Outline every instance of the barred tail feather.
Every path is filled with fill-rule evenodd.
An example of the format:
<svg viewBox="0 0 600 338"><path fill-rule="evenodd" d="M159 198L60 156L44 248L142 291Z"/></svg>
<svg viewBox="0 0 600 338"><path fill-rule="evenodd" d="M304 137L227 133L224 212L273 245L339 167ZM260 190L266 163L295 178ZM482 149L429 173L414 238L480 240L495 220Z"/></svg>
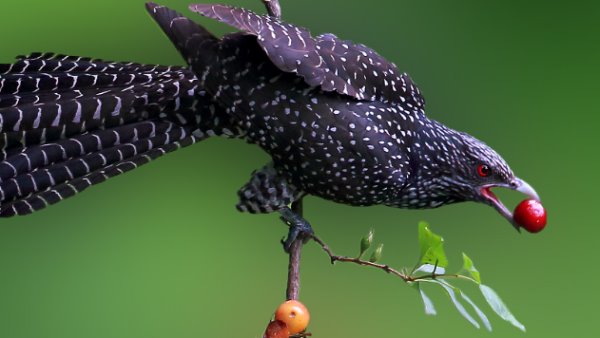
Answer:
<svg viewBox="0 0 600 338"><path fill-rule="evenodd" d="M197 98L197 79L191 71L181 67L149 66L130 63L116 63L77 57L58 56L53 54L31 54L10 65L0 65L0 160L28 146L54 141L97 129L113 127L160 116L194 124L193 104Z"/></svg>
<svg viewBox="0 0 600 338"><path fill-rule="evenodd" d="M37 53L20 57L14 64L0 65L0 216L24 215L58 202L108 178L133 169L169 152L194 143L210 134L211 121L218 120L217 115L222 114L198 88L197 78L192 72L182 67L151 66L132 63L120 63L79 57ZM227 119L221 117L219 125L229 126Z"/></svg>
<svg viewBox="0 0 600 338"><path fill-rule="evenodd" d="M169 152L194 143L200 140L192 134L191 128L182 127L166 121L145 121L134 125L122 126L109 130L99 131L71 138L60 143L35 146L0 163L0 173L2 177L0 185L0 217L28 214L65 199L93 185L138 167Z"/></svg>
<svg viewBox="0 0 600 338"><path fill-rule="evenodd" d="M108 61L86 57L74 56L52 53L34 53L27 55L16 56L17 61L11 64L0 64L0 75L13 74L40 73L143 73L153 72L161 73L177 71L186 69L184 67L176 66L148 65L130 62L118 62Z"/></svg>

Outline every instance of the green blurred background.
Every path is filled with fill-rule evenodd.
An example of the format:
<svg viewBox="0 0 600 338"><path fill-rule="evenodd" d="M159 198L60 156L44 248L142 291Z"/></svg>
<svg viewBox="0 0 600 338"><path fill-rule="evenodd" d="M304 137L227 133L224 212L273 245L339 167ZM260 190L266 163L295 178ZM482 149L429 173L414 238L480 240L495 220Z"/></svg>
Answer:
<svg viewBox="0 0 600 338"><path fill-rule="evenodd" d="M426 317L417 293L396 279L377 271L344 264L332 265L315 244L305 247L301 298L312 312L311 331L318 337L488 336L493 337L592 337L597 328L598 275L594 254L600 232L593 209L597 209L600 52L600 4L596 1L406 1L282 0L284 19L310 28L313 33L329 32L370 46L411 74L428 100L428 115L480 138L502 153L518 175L535 185L549 212L549 225L541 235L519 234L489 206L468 203L427 211L409 211L383 207L353 208L310 197L306 199L305 213L319 235L341 254L355 254L360 237L374 226L377 240L385 241L384 261L396 267L413 266L418 254L416 238L417 222L425 218L446 240L446 250L455 269L459 269L462 250L471 255L485 282L495 288L529 332L524 334L492 315L475 289L465 288L490 316L495 332L478 331L460 317L441 290L429 290L438 308L438 317ZM249 177L250 172L267 162L267 156L256 147L237 141L212 139L173 154L31 216L0 220L0 337L23 338L110 338L260 337L273 310L284 298L287 260L278 242L287 232L276 215L247 215L235 211L236 191ZM38 50L146 63L181 64L182 60L145 11L142 0L71 1L4 1L0 6L0 62L10 62L15 55ZM187 11L188 0L163 0L163 4L185 12L219 34L229 29ZM231 4L263 11L259 0L230 0ZM501 195L513 207L523 196L508 192Z"/></svg>

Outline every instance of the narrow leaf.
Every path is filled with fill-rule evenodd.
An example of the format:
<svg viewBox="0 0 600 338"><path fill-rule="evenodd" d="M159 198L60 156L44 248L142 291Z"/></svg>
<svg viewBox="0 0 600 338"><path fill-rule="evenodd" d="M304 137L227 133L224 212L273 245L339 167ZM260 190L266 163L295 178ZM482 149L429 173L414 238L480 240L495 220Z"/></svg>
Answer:
<svg viewBox="0 0 600 338"><path fill-rule="evenodd" d="M440 236L434 233L429 229L429 225L425 222L420 222L419 225L418 235L420 247L421 255L419 263L422 264L429 264L436 265L443 268L447 267L448 263L443 247L443 238Z"/></svg>
<svg viewBox="0 0 600 338"><path fill-rule="evenodd" d="M503 319L507 321L516 327L525 332L526 331L525 326L516 319L505 304L494 290L488 286L480 283L480 289L484 297L493 310Z"/></svg>
<svg viewBox="0 0 600 338"><path fill-rule="evenodd" d="M444 268L430 264L423 264L413 271L413 274L418 272L429 273L431 273L430 274L434 272L438 275L444 274L445 272L445 268Z"/></svg>
<svg viewBox="0 0 600 338"><path fill-rule="evenodd" d="M424 304L425 309L425 313L428 315L436 315L437 313L432 301L431 300L424 292L421 287L419 283L417 283L417 288L420 294Z"/></svg>
<svg viewBox="0 0 600 338"><path fill-rule="evenodd" d="M488 318L482 310L468 297L465 293L461 291L460 293L463 299L472 306L475 311L479 317L486 329L491 332L492 331L492 327L490 322Z"/></svg>
<svg viewBox="0 0 600 338"><path fill-rule="evenodd" d="M438 284L442 286L448 294L454 305L460 314L468 321L477 328L479 329L480 327L479 323L469 314L457 297L455 291L454 287L448 283L440 280L433 280L433 282Z"/></svg>
<svg viewBox="0 0 600 338"><path fill-rule="evenodd" d="M474 265L472 260L464 253L463 254L463 269L469 272L469 273L474 280L479 284L481 284L481 280L479 271L476 269Z"/></svg>

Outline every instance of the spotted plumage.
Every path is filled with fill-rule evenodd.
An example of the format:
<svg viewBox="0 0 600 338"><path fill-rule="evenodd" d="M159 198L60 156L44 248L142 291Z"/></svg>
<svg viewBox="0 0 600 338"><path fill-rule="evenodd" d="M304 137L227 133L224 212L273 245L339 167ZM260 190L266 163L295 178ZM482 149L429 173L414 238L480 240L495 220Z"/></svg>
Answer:
<svg viewBox="0 0 600 338"><path fill-rule="evenodd" d="M508 219L511 215L489 190L492 186L505 186L535 195L534 190L514 175L504 160L487 145L467 134L453 130L425 116L425 99L411 78L370 48L326 34L315 37L306 29L240 8L218 5L191 5L192 11L227 24L241 31L217 38L201 26L168 8L149 3L146 8L185 59L190 68L139 65L44 54L21 57L15 64L0 66L0 132L3 158L0 164L0 215L24 214L67 197L65 186L73 186L72 193L95 183L89 176L106 178L106 172L122 172L126 162L129 169L163 153L214 135L242 138L261 147L272 157L272 163L257 171L239 193L238 210L253 212L286 211L289 204L308 194L350 205L382 204L404 208L429 208L466 200L483 202L494 206ZM480 176L476 168L482 164L490 168L490 175Z"/></svg>

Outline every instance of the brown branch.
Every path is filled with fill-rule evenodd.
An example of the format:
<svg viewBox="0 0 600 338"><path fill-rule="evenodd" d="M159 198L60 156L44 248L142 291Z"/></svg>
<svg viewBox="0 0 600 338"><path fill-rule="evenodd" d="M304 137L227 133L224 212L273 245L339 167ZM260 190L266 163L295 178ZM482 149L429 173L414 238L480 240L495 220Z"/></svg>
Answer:
<svg viewBox="0 0 600 338"><path fill-rule="evenodd" d="M290 246L289 251L288 276L286 295L286 299L291 300L298 300L300 289L300 265L302 248L306 239L308 239L301 233ZM269 16L279 19L281 18L281 8L278 0L262 0ZM291 208L293 212L302 217L303 212L302 199L300 199L293 203Z"/></svg>
<svg viewBox="0 0 600 338"><path fill-rule="evenodd" d="M433 273L428 275L414 276L393 268L386 264L381 264L374 262L363 260L358 257L352 257L335 255L326 243L316 236L311 234L309 237L314 241L320 245L322 249L326 252L330 259L332 264L336 262L347 262L357 264L363 266L367 266L375 268L396 276L409 283L412 282L417 282L425 280L452 278L460 278L473 281L470 277L457 274L437 274Z"/></svg>
<svg viewBox="0 0 600 338"><path fill-rule="evenodd" d="M364 260L357 257L351 257L335 255L331 250L328 245L315 235L312 235L311 238L321 246L323 250L327 253L330 258L332 265L336 262L348 262L353 263L364 266L368 266L380 269L386 272L397 276L407 282L413 281L413 278L407 274L392 268L388 265L376 263Z"/></svg>
<svg viewBox="0 0 600 338"><path fill-rule="evenodd" d="M291 245L289 252L288 275L286 294L286 300L298 300L300 289L300 265L302 248L306 237L301 233ZM302 217L303 211L303 204L302 199L300 199L292 204L292 211Z"/></svg>
<svg viewBox="0 0 600 338"><path fill-rule="evenodd" d="M453 278L459 278L474 281L473 279L467 276L456 274L436 274L435 271L430 274L415 276L400 270L395 269L386 264L382 264L361 259L360 257L356 257L342 256L334 254L327 244L314 234L301 234L291 245L289 253L288 276L286 295L286 299L291 300L296 300L299 298L300 286L300 264L302 247L307 239L311 239L320 245L323 250L329 257L332 264L336 262L342 262L353 263L362 266L366 266L378 269L390 274L397 276L405 282L409 283L429 280ZM302 217L302 198L300 200L292 204L292 211Z"/></svg>

